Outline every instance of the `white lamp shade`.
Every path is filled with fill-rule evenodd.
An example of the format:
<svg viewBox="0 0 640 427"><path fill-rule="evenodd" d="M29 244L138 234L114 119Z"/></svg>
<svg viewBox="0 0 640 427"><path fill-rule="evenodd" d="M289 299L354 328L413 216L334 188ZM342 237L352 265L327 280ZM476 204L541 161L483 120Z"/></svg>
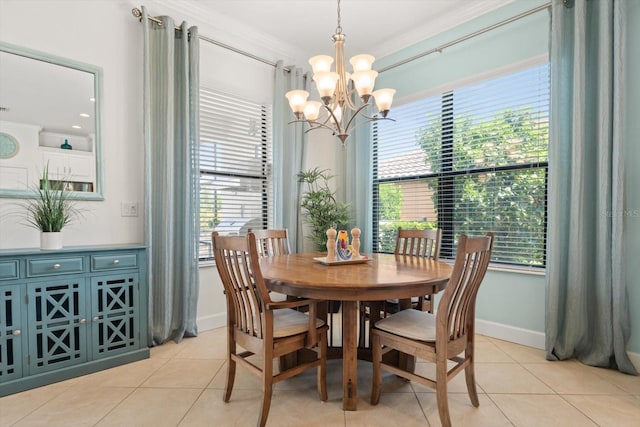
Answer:
<svg viewBox="0 0 640 427"><path fill-rule="evenodd" d="M339 76L336 72L319 72L314 74L313 79L315 81L317 89L321 97L332 97L335 91L336 86Z"/></svg>
<svg viewBox="0 0 640 427"><path fill-rule="evenodd" d="M314 121L319 117L319 112L320 108L322 105L322 103L318 101L308 101L305 107L304 108L304 115L307 120Z"/></svg>
<svg viewBox="0 0 640 427"><path fill-rule="evenodd" d="M309 95L309 92L302 90L292 90L285 94L289 102L290 107L294 113L302 113L305 107L306 101Z"/></svg>
<svg viewBox="0 0 640 427"><path fill-rule="evenodd" d="M375 59L372 55L365 54L361 54L352 57L349 61L353 68L354 73L361 71L366 71L371 70L372 65Z"/></svg>
<svg viewBox="0 0 640 427"><path fill-rule="evenodd" d="M354 82L355 87L360 97L367 95L371 95L375 84L375 80L378 74L378 72L371 70L367 71L360 71L353 73L352 78Z"/></svg>
<svg viewBox="0 0 640 427"><path fill-rule="evenodd" d="M393 101L393 97L396 91L395 89L386 88L384 89L380 89L373 92L373 96L374 96L377 107L379 111L385 111L389 110Z"/></svg>
<svg viewBox="0 0 640 427"><path fill-rule="evenodd" d="M331 56L325 55L318 55L309 59L309 63L312 67L313 72L314 74L322 72L331 72L331 66L334 60Z"/></svg>

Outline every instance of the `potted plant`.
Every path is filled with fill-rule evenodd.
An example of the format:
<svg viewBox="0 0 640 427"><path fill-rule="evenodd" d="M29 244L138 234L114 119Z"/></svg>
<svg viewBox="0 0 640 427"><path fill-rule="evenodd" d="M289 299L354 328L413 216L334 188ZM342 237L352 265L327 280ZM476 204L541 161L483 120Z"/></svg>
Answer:
<svg viewBox="0 0 640 427"><path fill-rule="evenodd" d="M310 237L314 244L316 250L326 250L326 244L327 240L326 231L332 227L336 229L346 227L349 221L348 210L348 204L336 201L335 192L329 188L329 181L333 176L327 174L327 170L322 170L315 168L304 171L298 172L298 181L306 184L307 189L302 198L301 205L304 211L303 214L311 227L312 233Z"/></svg>
<svg viewBox="0 0 640 427"><path fill-rule="evenodd" d="M68 224L78 215L78 211L72 198L68 190L65 189L66 181L50 181L48 173L48 164L44 169L38 185L34 188L35 197L27 201L26 207L28 224L41 231L41 249L60 249L62 246L62 237L61 230Z"/></svg>

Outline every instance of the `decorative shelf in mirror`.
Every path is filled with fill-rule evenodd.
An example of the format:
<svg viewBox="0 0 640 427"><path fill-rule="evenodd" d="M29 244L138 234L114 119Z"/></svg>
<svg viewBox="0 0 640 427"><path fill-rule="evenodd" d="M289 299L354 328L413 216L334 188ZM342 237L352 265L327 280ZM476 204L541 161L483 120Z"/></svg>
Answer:
<svg viewBox="0 0 640 427"><path fill-rule="evenodd" d="M1 149L9 154L0 155L0 197L19 198L33 198L33 189L46 166L56 170L56 179L81 183L76 188L74 198L81 200L104 200L103 189L101 117L102 105L102 69L96 66L1 42L0 43L0 135L9 135Z"/></svg>

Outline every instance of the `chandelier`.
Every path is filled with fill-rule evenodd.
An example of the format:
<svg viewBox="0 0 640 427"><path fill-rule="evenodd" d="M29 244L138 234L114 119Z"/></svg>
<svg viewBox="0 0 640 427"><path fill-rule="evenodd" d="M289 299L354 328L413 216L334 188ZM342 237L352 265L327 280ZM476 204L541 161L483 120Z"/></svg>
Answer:
<svg viewBox="0 0 640 427"><path fill-rule="evenodd" d="M304 122L310 126L304 133L317 129L328 129L344 143L353 127L355 118L359 115L368 121L374 121L383 119L392 120L387 117L396 90L387 88L374 91L374 84L378 73L370 68L376 58L367 54L360 54L352 57L349 61L352 66L352 73L347 73L345 69L344 48L345 35L342 33L340 7L340 0L338 0L338 15L336 31L332 38L335 48L335 72L330 71L334 59L327 55L319 55L308 59L313 71L313 80L323 102L307 100L309 92L302 90L292 90L285 94L296 119L290 123ZM364 111L372 96L379 111L372 116L367 116ZM355 90L362 103L356 103L351 99ZM319 119L321 108L326 111L325 119Z"/></svg>

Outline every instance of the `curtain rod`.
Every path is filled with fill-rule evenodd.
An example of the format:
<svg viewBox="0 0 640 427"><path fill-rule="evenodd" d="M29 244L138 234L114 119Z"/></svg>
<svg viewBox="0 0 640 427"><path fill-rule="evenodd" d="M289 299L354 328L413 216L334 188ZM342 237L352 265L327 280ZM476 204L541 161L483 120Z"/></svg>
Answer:
<svg viewBox="0 0 640 427"><path fill-rule="evenodd" d="M434 53L440 53L445 49L490 31L533 14L551 7L551 2L547 3L514 16L449 42L427 51L397 62L382 68L377 72L381 73L408 63ZM199 39L213 44L223 48L248 57L271 66L276 67L276 63L242 50L199 34ZM132 15L142 21L142 14L141 10L137 8L132 8ZM154 17L148 16L149 20L162 25L162 20ZM284 71L291 72L290 68L284 67ZM175 29L181 31L181 27L175 25ZM564 0L565 4L570 0Z"/></svg>
<svg viewBox="0 0 640 427"><path fill-rule="evenodd" d="M381 73L400 66L436 52L440 53L445 49L482 34L530 15L549 8L551 7L551 2L545 4L529 10L479 30L427 51L418 54L406 59L397 62L382 68L377 72Z"/></svg>
<svg viewBox="0 0 640 427"><path fill-rule="evenodd" d="M274 67L278 65L273 62L245 51L207 37L199 34L198 38L202 40L231 51L248 57L255 60ZM141 10L137 8L132 8L132 15L137 18L141 22L143 18ZM157 18L148 15L148 20L152 21L159 24L159 25L163 25L163 21ZM175 30L182 31L182 28L178 26L174 26ZM290 68L284 67L283 69L287 72L291 72Z"/></svg>

